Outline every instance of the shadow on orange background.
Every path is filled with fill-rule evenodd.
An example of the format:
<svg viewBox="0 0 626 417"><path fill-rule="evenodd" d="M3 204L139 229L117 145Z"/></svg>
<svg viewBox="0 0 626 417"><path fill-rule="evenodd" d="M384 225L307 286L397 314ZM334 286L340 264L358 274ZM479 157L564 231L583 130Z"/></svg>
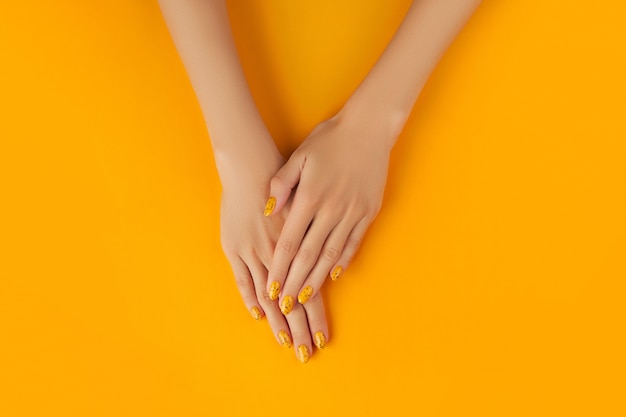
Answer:
<svg viewBox="0 0 626 417"><path fill-rule="evenodd" d="M219 244L218 207L220 189L201 112L154 1L79 2L79 1L0 2L0 189L2 196L0 279L0 416L93 416L344 415L487 416L624 415L624 279L626 275L626 169L624 5L616 1L576 4L560 1L485 1L432 75L394 152L385 204L354 263L341 280L324 287L332 327L330 345L304 366L274 342L266 322L256 323L243 306ZM286 155L296 147L312 127L338 110L378 57L399 23L410 2L256 1L229 2L236 40L253 93L270 130Z"/></svg>

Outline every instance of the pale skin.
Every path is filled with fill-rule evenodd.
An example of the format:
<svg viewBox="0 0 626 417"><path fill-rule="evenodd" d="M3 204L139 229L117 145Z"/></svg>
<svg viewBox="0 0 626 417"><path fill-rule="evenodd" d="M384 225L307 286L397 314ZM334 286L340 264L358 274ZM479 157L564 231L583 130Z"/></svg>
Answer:
<svg viewBox="0 0 626 417"><path fill-rule="evenodd" d="M313 353L313 344L322 347L330 340L320 289L328 277L347 269L368 228L380 210L387 177L390 153L424 85L440 58L479 4L480 0L417 0L413 2L395 35L373 68L338 113L315 128L286 162L279 152L261 118L252 98L235 49L224 0L159 0L164 17L197 96L209 131L223 191L221 205L221 238L224 251L232 267L238 287L247 308L256 317L266 316L277 342L285 345L285 331L299 359L305 363ZM270 196L270 205L264 207Z"/></svg>

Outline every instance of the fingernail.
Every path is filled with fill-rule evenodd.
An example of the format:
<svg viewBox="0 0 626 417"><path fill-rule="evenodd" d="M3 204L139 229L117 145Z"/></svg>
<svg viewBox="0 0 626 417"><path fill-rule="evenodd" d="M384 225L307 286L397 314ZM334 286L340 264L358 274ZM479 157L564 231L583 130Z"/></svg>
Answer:
<svg viewBox="0 0 626 417"><path fill-rule="evenodd" d="M278 336L281 345L286 348L291 348L292 344L291 338L287 332L283 330L279 331Z"/></svg>
<svg viewBox="0 0 626 417"><path fill-rule="evenodd" d="M319 349L323 349L326 345L326 339L324 333L320 331L319 331L314 334L314 338L315 344L318 348Z"/></svg>
<svg viewBox="0 0 626 417"><path fill-rule="evenodd" d="M281 312L285 315L289 314L292 311L294 303L294 300L292 296L285 296L281 304Z"/></svg>
<svg viewBox="0 0 626 417"><path fill-rule="evenodd" d="M298 300L300 304L304 304L310 298L313 293L313 288L310 286L306 286L300 293L298 296Z"/></svg>
<svg viewBox="0 0 626 417"><path fill-rule="evenodd" d="M259 321L262 317L261 313L258 307L255 306L251 308L251 313L254 319L258 321L258 319Z"/></svg>
<svg viewBox="0 0 626 417"><path fill-rule="evenodd" d="M264 211L264 216L269 216L273 211L276 205L276 198L272 196L267 200Z"/></svg>
<svg viewBox="0 0 626 417"><path fill-rule="evenodd" d="M270 286L269 295L271 300L275 300L278 299L280 290L280 285L278 282L274 281Z"/></svg>
<svg viewBox="0 0 626 417"><path fill-rule="evenodd" d="M341 275L343 271L343 268L340 266L336 266L333 270L331 274L331 279L334 281L336 281Z"/></svg>
<svg viewBox="0 0 626 417"><path fill-rule="evenodd" d="M298 359L304 364L308 362L310 357L308 347L305 345L300 345L298 348Z"/></svg>

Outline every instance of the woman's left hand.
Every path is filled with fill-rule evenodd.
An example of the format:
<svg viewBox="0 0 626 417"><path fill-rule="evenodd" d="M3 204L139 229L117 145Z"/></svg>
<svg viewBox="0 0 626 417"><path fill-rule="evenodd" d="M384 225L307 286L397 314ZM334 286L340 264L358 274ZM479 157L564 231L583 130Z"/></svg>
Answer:
<svg viewBox="0 0 626 417"><path fill-rule="evenodd" d="M266 216L278 213L294 192L290 212L277 242L269 271L267 291L274 300L280 296L279 304L284 315L289 314L296 302L303 304L318 297L320 288L329 275L335 281L347 267L360 245L369 226L378 213L381 206L386 182L391 146L390 137L397 136L395 131L378 126L373 128L366 123L359 123L340 114L318 125L271 180L270 196L265 211Z"/></svg>

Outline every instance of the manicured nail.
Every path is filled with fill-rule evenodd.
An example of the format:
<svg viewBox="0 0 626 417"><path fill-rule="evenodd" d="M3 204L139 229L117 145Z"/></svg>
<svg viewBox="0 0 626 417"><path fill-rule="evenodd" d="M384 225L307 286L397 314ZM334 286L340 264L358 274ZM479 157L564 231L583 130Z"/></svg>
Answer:
<svg viewBox="0 0 626 417"><path fill-rule="evenodd" d="M287 332L283 330L279 331L278 336L281 345L286 348L291 348L292 344L291 338Z"/></svg>
<svg viewBox="0 0 626 417"><path fill-rule="evenodd" d="M336 266L333 270L331 274L331 279L334 281L336 281L341 275L343 271L343 268L340 266Z"/></svg>
<svg viewBox="0 0 626 417"><path fill-rule="evenodd" d="M270 197L266 203L264 211L264 216L269 216L273 211L276 205L276 198L272 196L273 197Z"/></svg>
<svg viewBox="0 0 626 417"><path fill-rule="evenodd" d="M313 288L310 286L306 286L300 293L298 296L298 300L300 304L304 304L310 298L313 293Z"/></svg>
<svg viewBox="0 0 626 417"><path fill-rule="evenodd" d="M269 295L271 300L275 300L278 299L280 291L280 285L278 282L274 281L270 286Z"/></svg>
<svg viewBox="0 0 626 417"><path fill-rule="evenodd" d="M310 357L309 351L307 346L305 345L300 345L298 348L298 359L304 364L308 362Z"/></svg>
<svg viewBox="0 0 626 417"><path fill-rule="evenodd" d="M294 305L294 300L292 296L285 296L282 301L280 308L282 313L285 315L289 314L292 310Z"/></svg>
<svg viewBox="0 0 626 417"><path fill-rule="evenodd" d="M326 345L326 339L324 333L320 331L319 331L314 334L314 338L315 344L318 348L319 349L323 349Z"/></svg>
<svg viewBox="0 0 626 417"><path fill-rule="evenodd" d="M258 321L258 319L259 321L262 317L261 313L258 307L255 306L251 308L251 313L254 319Z"/></svg>

